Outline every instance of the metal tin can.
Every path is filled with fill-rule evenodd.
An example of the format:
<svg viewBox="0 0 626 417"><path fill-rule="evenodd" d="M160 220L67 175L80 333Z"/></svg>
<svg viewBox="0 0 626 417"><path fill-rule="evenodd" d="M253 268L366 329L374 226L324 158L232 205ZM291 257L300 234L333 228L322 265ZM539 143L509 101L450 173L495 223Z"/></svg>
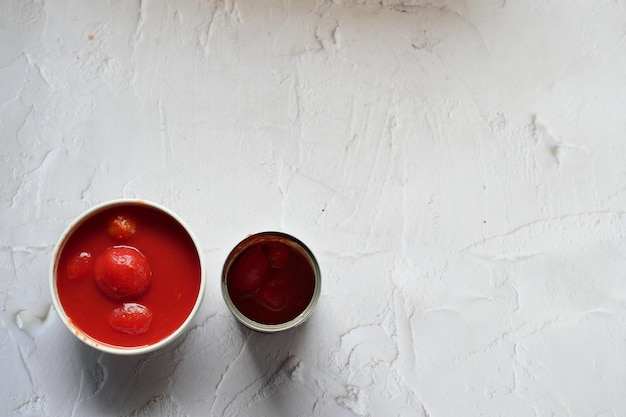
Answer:
<svg viewBox="0 0 626 417"><path fill-rule="evenodd" d="M267 333L272 333L293 328L303 323L311 315L317 304L321 290L321 273L318 263L310 249L298 239L286 233L270 231L250 235L236 245L227 257L223 267L221 281L221 288L224 300L232 313L240 323L254 330ZM284 245L301 256L306 262L313 276L313 285L311 297L307 304L294 316L283 322L266 322L248 317L253 314L244 314L237 305L239 299L229 291L229 278L234 266L245 251L254 247L266 247L275 243L279 243ZM261 290L246 297L253 298L263 289L260 285ZM291 279L299 279L299 277L292 277Z"/></svg>

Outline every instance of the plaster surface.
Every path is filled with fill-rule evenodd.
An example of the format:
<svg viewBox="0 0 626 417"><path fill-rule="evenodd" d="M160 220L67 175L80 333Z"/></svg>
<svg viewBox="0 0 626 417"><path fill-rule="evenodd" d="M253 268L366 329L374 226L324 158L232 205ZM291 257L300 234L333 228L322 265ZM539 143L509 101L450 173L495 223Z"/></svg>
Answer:
<svg viewBox="0 0 626 417"><path fill-rule="evenodd" d="M68 0L1 0L0 5L0 379L0 416L207 416L616 417L626 415L626 117L626 5L625 1L300 0L151 0L103 2ZM182 216L200 240L208 281L204 302L189 331L161 351L137 357L110 356L85 346L64 327L51 305L47 279L53 246L66 226L86 208L116 198L142 198L162 204ZM248 234L274 229L295 235L313 250L322 268L323 290L316 311L303 326L275 335L260 334L239 326L222 299L219 284L222 265L230 249Z"/></svg>

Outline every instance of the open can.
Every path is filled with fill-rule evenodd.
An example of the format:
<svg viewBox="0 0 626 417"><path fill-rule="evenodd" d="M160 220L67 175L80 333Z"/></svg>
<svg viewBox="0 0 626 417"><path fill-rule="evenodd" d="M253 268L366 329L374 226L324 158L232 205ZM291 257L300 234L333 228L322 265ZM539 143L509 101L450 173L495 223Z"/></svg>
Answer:
<svg viewBox="0 0 626 417"><path fill-rule="evenodd" d="M271 333L293 328L303 323L312 313L319 299L321 288L321 275L318 263L310 249L297 238L282 232L268 231L250 235L235 246L226 259L222 270L221 286L223 297L228 307L239 322L256 331Z"/></svg>

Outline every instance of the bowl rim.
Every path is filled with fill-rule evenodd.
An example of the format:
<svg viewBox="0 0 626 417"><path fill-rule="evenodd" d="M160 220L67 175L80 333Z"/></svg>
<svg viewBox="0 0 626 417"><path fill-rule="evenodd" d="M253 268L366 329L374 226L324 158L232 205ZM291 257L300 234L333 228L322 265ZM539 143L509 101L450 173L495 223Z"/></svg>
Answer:
<svg viewBox="0 0 626 417"><path fill-rule="evenodd" d="M298 326L305 322L311 315L317 306L321 294L322 280L319 264L313 253L304 243L294 236L283 232L275 231L264 231L249 235L234 246L225 259L222 270L221 279L221 291L225 302L230 311L240 323L251 329L264 333L274 333L293 328ZM308 258L313 269L315 282L314 290L311 299L305 308L295 317L287 322L276 324L267 324L258 322L247 317L236 307L229 294L227 284L227 278L230 267L239 254L245 249L250 241L256 241L261 242L266 238L270 239L274 237L282 238L290 241L301 249L303 255Z"/></svg>
<svg viewBox="0 0 626 417"><path fill-rule="evenodd" d="M149 200L133 198L120 198L106 201L93 206L74 218L61 234L54 247L50 264L49 277L49 286L53 307L68 330L84 343L91 347L104 352L119 355L137 355L155 351L170 343L180 336L190 325L201 305L205 294L206 283L204 262L201 249L196 236L186 222L179 216L171 210L160 204ZM79 227L95 215L113 208L126 205L140 205L154 209L174 219L184 230L188 235L196 250L199 261L200 271L200 284L196 300L191 311L183 323L167 337L149 345L130 347L117 346L100 341L90 336L76 326L65 312L61 304L56 284L57 280L56 272L62 251L70 238Z"/></svg>

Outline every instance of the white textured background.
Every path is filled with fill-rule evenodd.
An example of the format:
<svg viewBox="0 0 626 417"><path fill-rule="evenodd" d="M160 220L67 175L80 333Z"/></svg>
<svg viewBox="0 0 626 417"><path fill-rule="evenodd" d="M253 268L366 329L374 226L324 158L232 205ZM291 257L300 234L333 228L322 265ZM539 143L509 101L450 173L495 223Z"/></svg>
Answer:
<svg viewBox="0 0 626 417"><path fill-rule="evenodd" d="M623 0L413 0L291 0L165 1L0 0L0 416L203 416L620 417L626 415L626 5ZM81 344L65 328L49 305L48 272L53 245L70 220L94 204L120 197L145 198L168 206L190 223L203 248L209 282L204 303L190 332L164 350L140 358L103 355ZM296 235L311 247L321 264L324 284L319 308L303 327L277 335L261 335L238 326L221 299L218 277L229 249L249 233L275 229Z"/></svg>

